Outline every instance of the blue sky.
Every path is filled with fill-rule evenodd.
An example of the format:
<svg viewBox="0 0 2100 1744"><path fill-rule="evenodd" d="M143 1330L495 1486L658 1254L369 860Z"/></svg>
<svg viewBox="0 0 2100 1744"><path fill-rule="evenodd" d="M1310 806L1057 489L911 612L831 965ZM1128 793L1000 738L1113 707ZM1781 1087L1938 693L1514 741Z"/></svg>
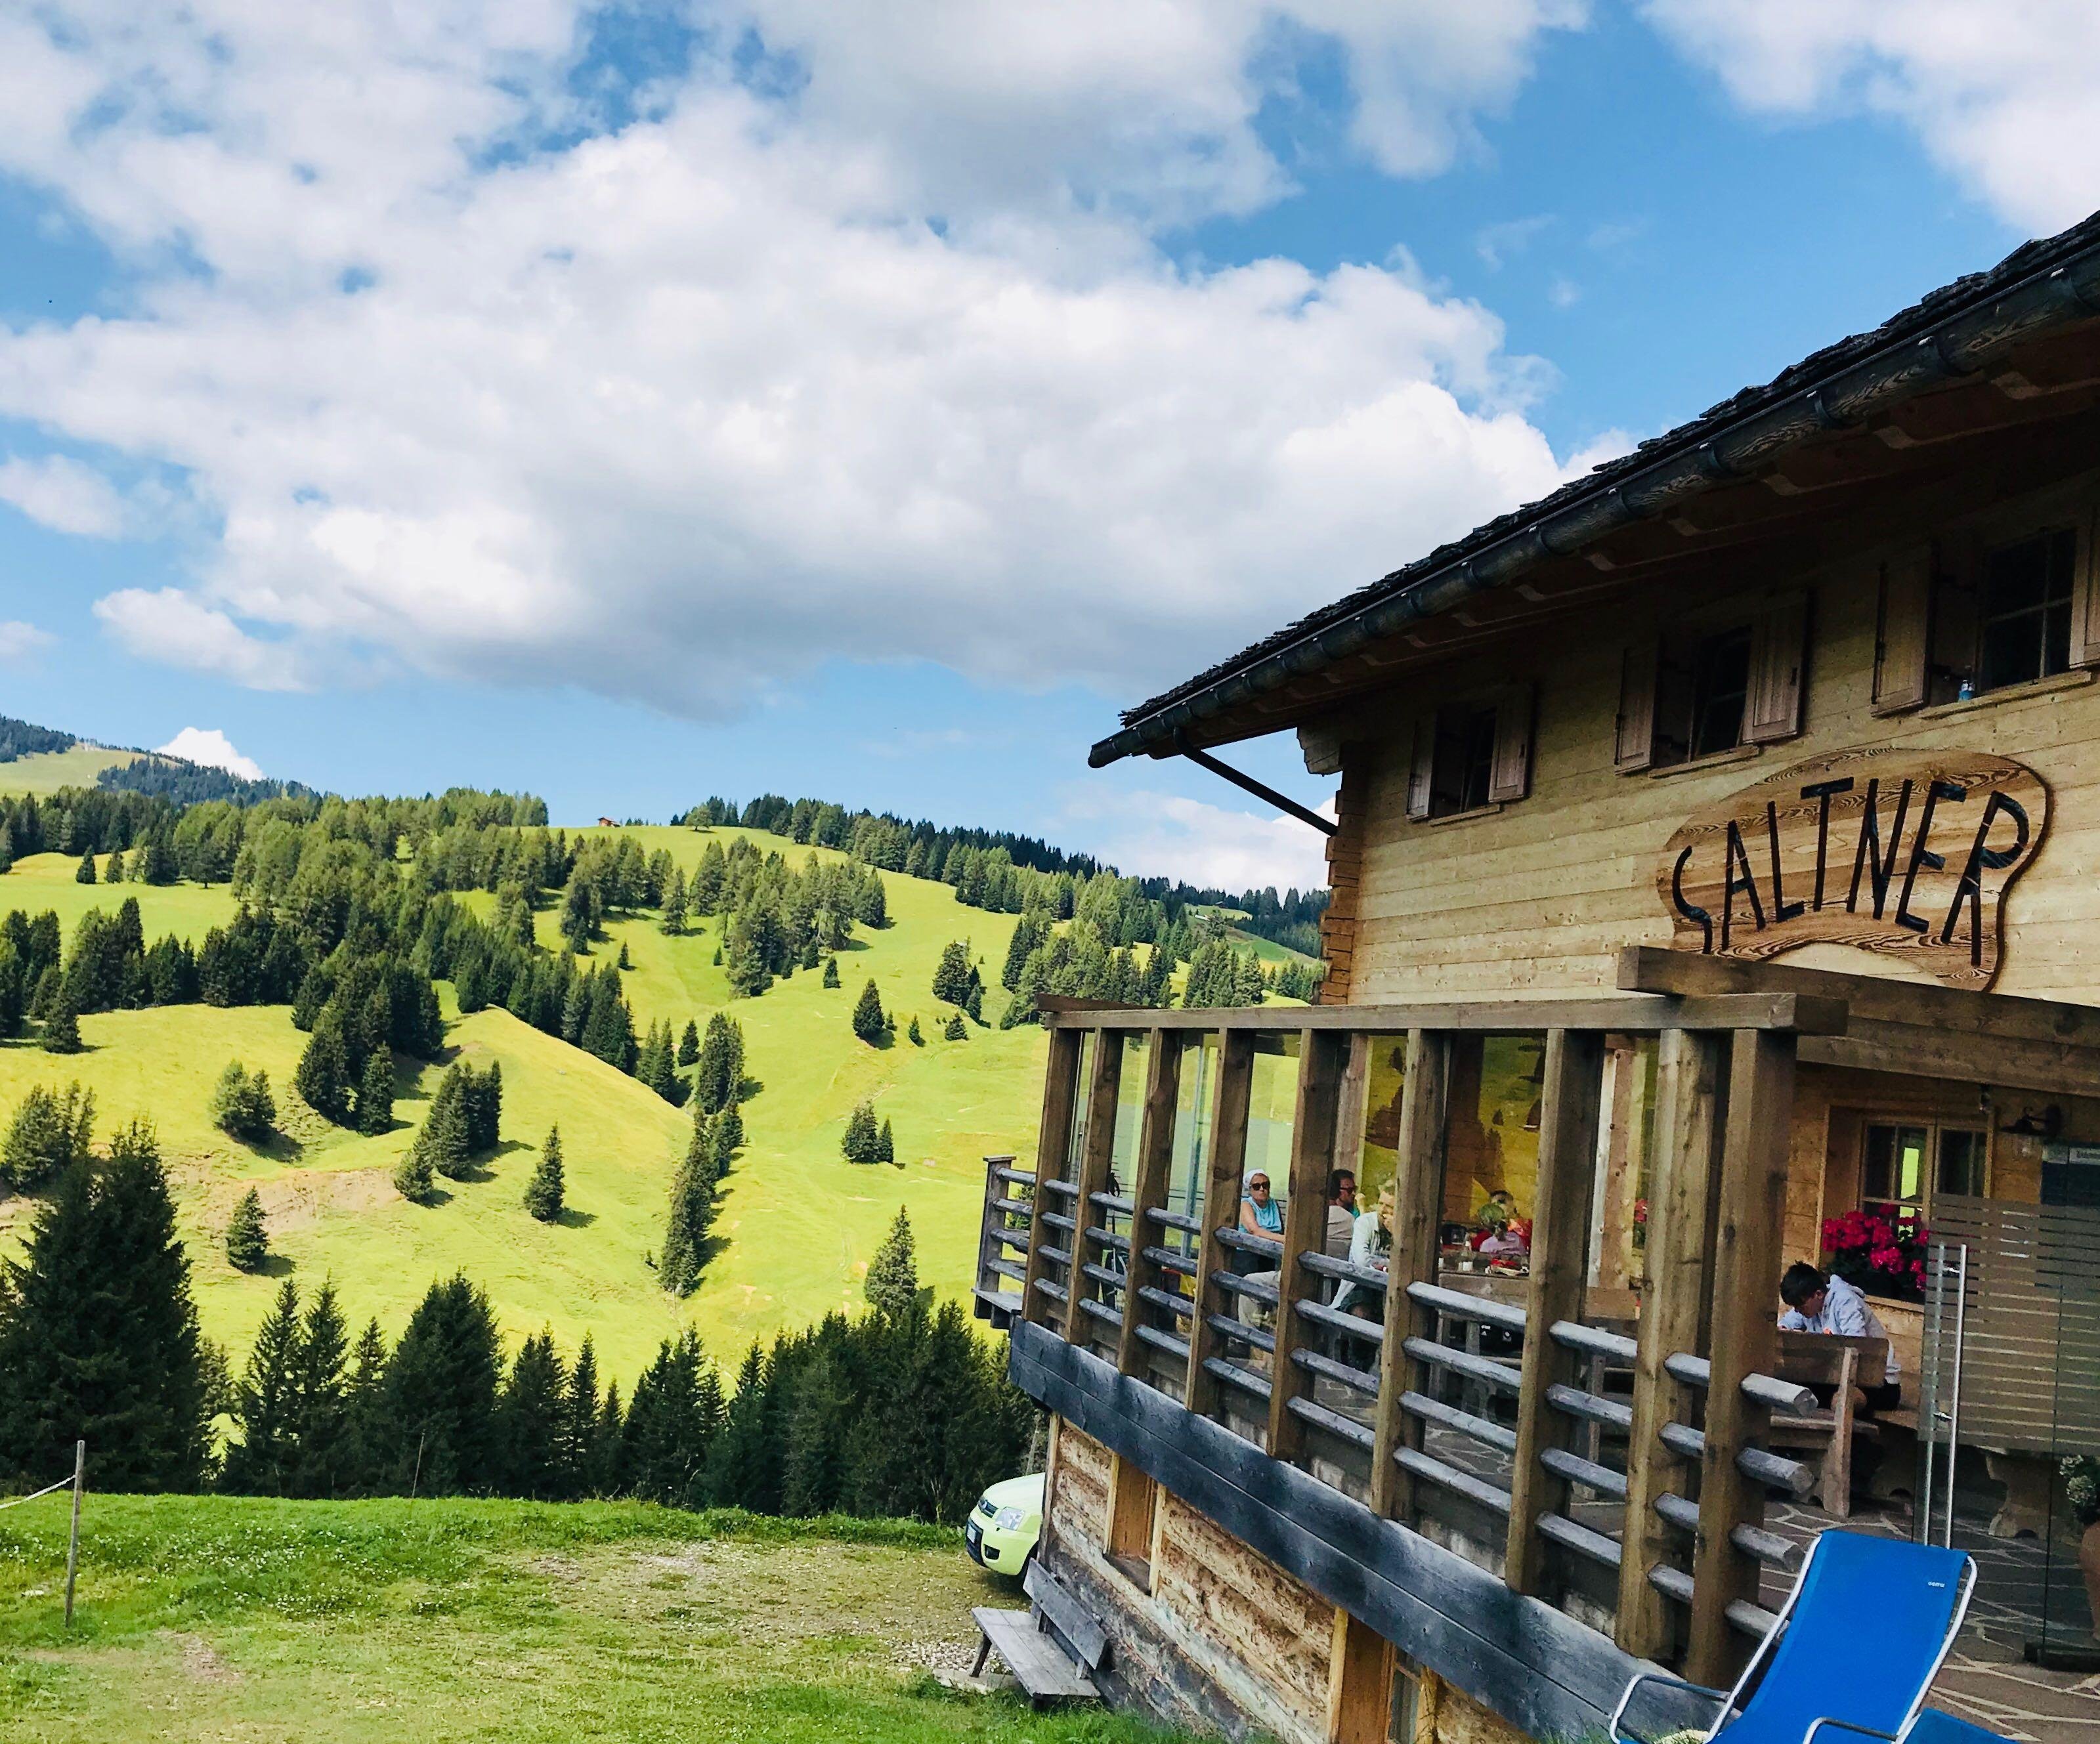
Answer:
<svg viewBox="0 0 2100 1744"><path fill-rule="evenodd" d="M1132 702L1277 624L2100 203L2100 25L2062 0L1740 7L1711 0L1410 0L1406 6L1081 0L1011 15L920 0L872 20L803 0L606 10L567 3L345 11L324 38L249 0L218 0L159 24L90 2L1 17L0 305L0 711L129 745L215 729L267 771L349 792L471 783L540 791L561 818L666 815L711 792L786 791L1038 832L1142 868L1229 882L1318 879L1317 839L1175 764L1088 773L1084 750ZM1242 760L1310 801L1325 797L1285 741L1243 747Z"/></svg>

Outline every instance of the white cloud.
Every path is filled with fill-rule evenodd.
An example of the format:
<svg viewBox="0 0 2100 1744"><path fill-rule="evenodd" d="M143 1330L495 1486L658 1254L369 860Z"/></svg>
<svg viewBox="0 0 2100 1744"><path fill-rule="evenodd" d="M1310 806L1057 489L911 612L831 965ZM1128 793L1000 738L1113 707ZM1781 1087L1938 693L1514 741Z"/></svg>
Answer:
<svg viewBox="0 0 2100 1744"><path fill-rule="evenodd" d="M1463 148L1471 113L1513 90L1541 30L1580 17L1560 0L1292 1L1286 7L1146 0L1088 19L934 2L883 11L754 0L743 17L801 69L779 100L739 86L704 46L690 73L641 94L642 117L609 131L564 82L580 20L558 0L502 7L267 9L222 0L170 15L75 0L50 29L0 24L0 165L55 187L143 275L136 312L0 335L0 410L184 478L216 539L192 581L110 595L96 609L126 648L254 685L305 686L389 667L589 689L697 716L723 713L823 658L933 658L995 683L1099 682L1127 693L1171 677L1560 480L1565 470L1523 410L1542 371L1506 353L1493 315L1425 283L1404 260L1316 274L1286 261L1214 271L1176 267L1154 242L1157 223L1268 198L1282 178L1251 130L1257 103L1291 77L1277 21L1341 48L1365 149L1391 169L1429 170Z"/></svg>
<svg viewBox="0 0 2100 1744"><path fill-rule="evenodd" d="M2013 223L2040 231L2055 231L2100 207L2100 9L2087 0L1643 0L1646 13L1689 55L1715 71L1736 99L1755 112L1802 115L1859 109L1896 118L1913 130L1929 152Z"/></svg>
<svg viewBox="0 0 2100 1744"><path fill-rule="evenodd" d="M1118 791L1100 785L1069 791L1057 835L1124 870L1237 892L1274 884L1278 890L1326 887L1326 836L1300 821L1275 813L1251 813L1146 789ZM1335 814L1332 799L1315 808L1330 818Z"/></svg>
<svg viewBox="0 0 2100 1744"><path fill-rule="evenodd" d="M161 754L179 757L193 764L223 769L236 776L252 781L262 778L262 769L254 760L239 752L221 730L184 727L169 742L155 748Z"/></svg>
<svg viewBox="0 0 2100 1744"><path fill-rule="evenodd" d="M55 640L49 632L35 625L22 620L0 620L0 663L23 659L51 644Z"/></svg>
<svg viewBox="0 0 2100 1744"><path fill-rule="evenodd" d="M127 518L124 500L103 475L63 456L11 456L0 460L0 498L35 522L62 533L99 538L115 538L126 531Z"/></svg>
<svg viewBox="0 0 2100 1744"><path fill-rule="evenodd" d="M1498 271L1509 259L1528 252L1531 245L1556 222L1551 215L1535 215L1487 225L1475 234L1475 249L1480 260L1491 271Z"/></svg>

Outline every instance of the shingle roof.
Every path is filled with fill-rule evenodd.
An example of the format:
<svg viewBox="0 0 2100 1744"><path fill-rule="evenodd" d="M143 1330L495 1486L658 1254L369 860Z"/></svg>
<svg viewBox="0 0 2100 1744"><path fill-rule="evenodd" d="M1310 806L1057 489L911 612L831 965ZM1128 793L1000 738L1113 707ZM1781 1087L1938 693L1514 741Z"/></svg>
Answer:
<svg viewBox="0 0 2100 1744"><path fill-rule="evenodd" d="M1536 502L1495 520L1289 625L1122 715L1124 729L1096 745L1089 760L1096 767L1172 739L1176 732L1249 696L1325 665L1400 623L1432 614L1482 586L1502 585L1539 562L1748 471L1799 439L1855 425L1897 400L1981 368L1991 357L2048 328L2100 314L2100 213L2054 237L2024 244L1992 269L1957 278L1874 328L1819 350L1760 386L1750 387Z"/></svg>

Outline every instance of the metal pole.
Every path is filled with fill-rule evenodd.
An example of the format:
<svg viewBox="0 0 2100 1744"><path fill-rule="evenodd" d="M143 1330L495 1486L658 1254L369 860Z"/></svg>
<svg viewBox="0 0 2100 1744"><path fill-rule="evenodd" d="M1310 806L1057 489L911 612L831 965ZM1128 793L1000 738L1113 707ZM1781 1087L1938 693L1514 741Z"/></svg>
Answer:
<svg viewBox="0 0 2100 1744"><path fill-rule="evenodd" d="M1919 1462L1922 1470L1917 1474L1916 1539L1924 1544L1930 1542L1935 1446L1939 1418L1938 1409L1938 1384L1944 1331L1945 1271L1949 1252L1944 1242L1934 1244L1932 1250L1932 1289L1925 1359L1921 1365Z"/></svg>
<svg viewBox="0 0 2100 1744"><path fill-rule="evenodd" d="M1958 1451L1958 1437L1965 1329L1966 1266L1969 1249L1965 1243L1960 1247L1957 1284L1955 1343L1952 1397L1948 1416L1949 1439L1947 1467L1947 1489L1943 1527L1943 1545L1951 1548Z"/></svg>
<svg viewBox="0 0 2100 1744"><path fill-rule="evenodd" d="M73 1618L82 1495L84 1482L85 1442L82 1438L76 1442L76 1464L72 1493L71 1523L64 1598L64 1623L69 1629Z"/></svg>

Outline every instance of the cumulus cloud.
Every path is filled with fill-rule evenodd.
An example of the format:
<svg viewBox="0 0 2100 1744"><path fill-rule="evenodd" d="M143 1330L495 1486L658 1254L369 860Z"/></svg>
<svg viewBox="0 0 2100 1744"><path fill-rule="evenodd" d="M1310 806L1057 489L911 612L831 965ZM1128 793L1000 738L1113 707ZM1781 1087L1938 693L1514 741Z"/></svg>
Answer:
<svg viewBox="0 0 2100 1744"><path fill-rule="evenodd" d="M197 764L219 769L247 780L261 780L263 773L258 763L238 751L223 731L192 727L184 727L167 743L155 748L157 751Z"/></svg>
<svg viewBox="0 0 2100 1744"><path fill-rule="evenodd" d="M0 620L0 663L22 659L51 644L55 639L49 632L24 620Z"/></svg>
<svg viewBox="0 0 2100 1744"><path fill-rule="evenodd" d="M126 531L127 517L123 500L103 474L63 456L12 456L0 460L0 498L31 519L58 532L99 538L114 538Z"/></svg>
<svg viewBox="0 0 2100 1744"><path fill-rule="evenodd" d="M1290 81L1300 38L1334 46L1351 73L1362 148L1391 170L1429 170L1463 148L1470 116L1513 90L1542 32L1581 16L1555 0L1431 0L1404 8L1311 0L1278 7L1149 0L1079 20L924 2L884 11L767 0L709 15L682 71L599 105L576 59L593 20L558 0L496 7L271 9L223 0L150 20L104 0L74 1L0 26L0 166L55 190L138 275L134 310L0 336L0 409L183 478L214 539L193 578L103 599L101 620L128 649L253 685L296 688L391 667L520 684L566 683L698 716L725 714L827 658L933 658L993 682L1149 686L1560 481L1567 470L1524 413L1544 370L1507 354L1495 317L1423 280L1405 259L1316 273L1282 260L1214 271L1176 266L1157 244L1159 224L1269 198L1283 179L1252 128L1260 102ZM773 62L762 79L717 49L753 33Z"/></svg>
<svg viewBox="0 0 2100 1744"><path fill-rule="evenodd" d="M1800 115L1856 109L1894 117L1912 129L1928 152L2013 223L2039 231L2055 231L2100 207L2100 11L2086 0L1643 0L1646 14L1687 52L1715 72L1736 100L1756 112Z"/></svg>
<svg viewBox="0 0 2100 1744"><path fill-rule="evenodd" d="M1279 890L1323 888L1326 883L1325 836L1302 821L1273 813L1252 813L1162 792L1093 786L1071 790L1063 808L1057 835L1115 865L1233 892L1273 885ZM1331 800L1316 808L1331 819L1335 811Z"/></svg>

